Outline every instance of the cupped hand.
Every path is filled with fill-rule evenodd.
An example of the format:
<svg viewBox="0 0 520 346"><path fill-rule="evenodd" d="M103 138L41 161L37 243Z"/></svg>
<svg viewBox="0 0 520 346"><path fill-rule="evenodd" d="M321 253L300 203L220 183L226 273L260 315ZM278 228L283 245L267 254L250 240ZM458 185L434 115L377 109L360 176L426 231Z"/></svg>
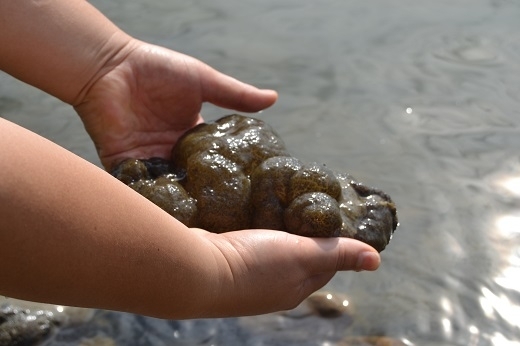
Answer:
<svg viewBox="0 0 520 346"><path fill-rule="evenodd" d="M246 112L255 112L271 106L277 99L276 91L260 90L223 74L194 58L160 47L132 40L117 60L108 62L100 75L92 83L75 107L95 145L102 163L109 171L120 159L158 157L169 158L172 147L184 132L203 121L200 112L203 102L209 102L221 107ZM317 239L302 237L278 231L262 230L247 230L217 234L198 230L215 258L217 270L208 274L206 294L210 303L197 315L232 316L258 314L293 308L310 294L325 285L337 271L350 270L376 270L380 262L379 254L371 246L355 240L343 238Z"/></svg>
<svg viewBox="0 0 520 346"><path fill-rule="evenodd" d="M365 243L350 238L307 238L279 231L261 230L246 230L217 234L209 233L199 230L212 246L215 258L219 264L220 271L214 274L213 282L219 282L219 284L210 288L215 296L213 305L205 310L215 312L217 316L237 316L259 314L290 309L295 307L313 292L324 286L339 271L348 271L376 270L380 263L380 257L377 251Z"/></svg>
<svg viewBox="0 0 520 346"><path fill-rule="evenodd" d="M164 157L169 158L171 150L179 137L190 128L203 121L200 112L203 102L209 102L221 107L246 112L255 112L271 106L277 99L276 92L269 90L261 90L223 74L194 58L160 47L133 40L124 47L126 52L118 54L118 61L108 61L102 73L93 83L86 92L84 97L75 107L95 145L102 163L108 169L122 159L130 157L135 158Z"/></svg>

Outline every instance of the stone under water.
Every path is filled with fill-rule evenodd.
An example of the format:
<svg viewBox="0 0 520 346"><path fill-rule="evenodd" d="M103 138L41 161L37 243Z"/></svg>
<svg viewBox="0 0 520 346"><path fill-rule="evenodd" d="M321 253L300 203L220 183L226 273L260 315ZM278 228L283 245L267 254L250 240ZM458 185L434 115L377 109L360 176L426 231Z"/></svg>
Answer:
<svg viewBox="0 0 520 346"><path fill-rule="evenodd" d="M200 124L185 133L178 141L172 151L171 161L157 158L124 160L113 170L112 174L189 227L199 227L216 233L254 228L274 229L309 237L347 237L361 240L381 252L389 242L398 224L395 204L387 194L380 190L363 185L347 173L333 171L318 163L304 163L290 155L281 139L269 125L258 119L232 114L219 119L214 122Z"/></svg>
<svg viewBox="0 0 520 346"><path fill-rule="evenodd" d="M51 311L43 310L35 310L25 309L9 305L0 307L0 346L11 346L34 345L48 337L56 328L62 324L62 320Z"/></svg>

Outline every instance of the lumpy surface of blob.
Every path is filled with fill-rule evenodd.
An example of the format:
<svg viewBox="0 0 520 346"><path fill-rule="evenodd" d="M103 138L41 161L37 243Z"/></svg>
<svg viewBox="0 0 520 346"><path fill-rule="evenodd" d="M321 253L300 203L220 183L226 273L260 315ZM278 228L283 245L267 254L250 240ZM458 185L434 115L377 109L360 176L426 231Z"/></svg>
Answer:
<svg viewBox="0 0 520 346"><path fill-rule="evenodd" d="M289 154L282 140L270 126L261 120L234 114L222 118L212 123L199 124L181 137L172 151L171 161L154 158L146 160L129 159L124 161L113 171L114 175L189 227L199 227L216 233L253 228L262 228L280 230L308 237L347 237L360 240L381 251L385 248L398 224L395 205L389 196L380 190L363 185L346 173L335 172L316 162L304 163Z"/></svg>

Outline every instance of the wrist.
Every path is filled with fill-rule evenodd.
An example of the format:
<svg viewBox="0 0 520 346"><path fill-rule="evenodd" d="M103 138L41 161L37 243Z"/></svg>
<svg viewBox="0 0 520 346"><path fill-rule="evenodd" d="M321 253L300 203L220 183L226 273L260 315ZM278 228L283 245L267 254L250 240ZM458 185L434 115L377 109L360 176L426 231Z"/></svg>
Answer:
<svg viewBox="0 0 520 346"><path fill-rule="evenodd" d="M91 88L98 80L121 64L129 54L139 46L141 42L120 31L116 31L102 43L96 51L91 52L91 57L86 64L86 68L83 72L82 78L75 83L74 92L66 99L61 99L74 107L76 107L85 101Z"/></svg>

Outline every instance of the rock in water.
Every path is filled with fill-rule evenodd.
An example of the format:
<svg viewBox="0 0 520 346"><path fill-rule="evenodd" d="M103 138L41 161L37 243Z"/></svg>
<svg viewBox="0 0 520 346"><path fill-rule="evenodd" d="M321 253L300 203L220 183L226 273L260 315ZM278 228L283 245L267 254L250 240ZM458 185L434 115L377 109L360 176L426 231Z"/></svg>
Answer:
<svg viewBox="0 0 520 346"><path fill-rule="evenodd" d="M47 337L63 322L59 316L55 316L52 311L40 310L33 310L20 308L9 305L5 306L0 309L0 346L12 346L33 345L43 340Z"/></svg>

